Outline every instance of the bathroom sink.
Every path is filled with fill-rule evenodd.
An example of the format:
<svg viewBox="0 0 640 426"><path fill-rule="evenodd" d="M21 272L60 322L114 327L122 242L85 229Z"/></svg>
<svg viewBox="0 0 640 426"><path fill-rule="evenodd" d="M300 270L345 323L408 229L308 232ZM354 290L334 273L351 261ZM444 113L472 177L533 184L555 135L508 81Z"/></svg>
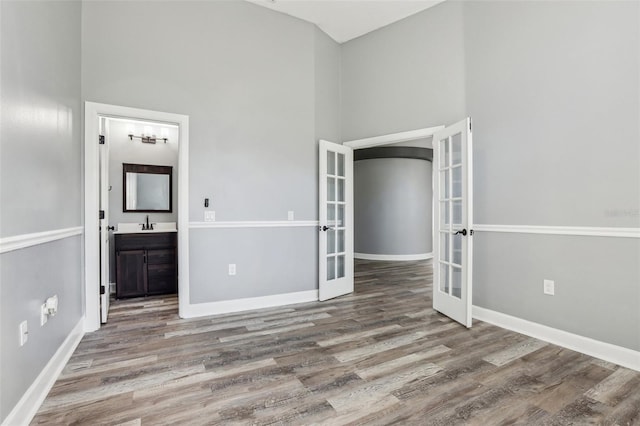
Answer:
<svg viewBox="0 0 640 426"><path fill-rule="evenodd" d="M142 224L138 223L118 223L117 229L113 234L134 233L149 233L172 232L177 232L176 222L159 222L153 224L153 229L149 230L142 230Z"/></svg>

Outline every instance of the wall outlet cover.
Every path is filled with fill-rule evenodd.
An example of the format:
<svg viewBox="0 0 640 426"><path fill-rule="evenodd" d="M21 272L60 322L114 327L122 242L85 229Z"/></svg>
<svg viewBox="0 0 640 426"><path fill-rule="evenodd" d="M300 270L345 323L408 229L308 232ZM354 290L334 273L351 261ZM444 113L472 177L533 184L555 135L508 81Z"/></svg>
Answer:
<svg viewBox="0 0 640 426"><path fill-rule="evenodd" d="M232 276L236 275L236 264L229 264L228 267L228 273L231 277Z"/></svg>
<svg viewBox="0 0 640 426"><path fill-rule="evenodd" d="M288 219L289 221L293 221L294 219L294 211L288 211Z"/></svg>
<svg viewBox="0 0 640 426"><path fill-rule="evenodd" d="M205 210L204 215L204 221L207 222L215 222L215 211L211 210Z"/></svg>

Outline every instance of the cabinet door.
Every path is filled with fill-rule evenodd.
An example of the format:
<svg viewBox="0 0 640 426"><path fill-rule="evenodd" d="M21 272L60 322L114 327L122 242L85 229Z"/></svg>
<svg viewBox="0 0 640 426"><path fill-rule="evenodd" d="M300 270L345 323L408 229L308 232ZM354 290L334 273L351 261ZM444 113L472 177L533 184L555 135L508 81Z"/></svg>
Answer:
<svg viewBox="0 0 640 426"><path fill-rule="evenodd" d="M117 278L116 287L116 296L120 298L142 296L146 295L147 270L145 250L128 250L117 252L116 257Z"/></svg>
<svg viewBox="0 0 640 426"><path fill-rule="evenodd" d="M147 280L148 278L147 290L147 294L151 295L156 294L169 294L176 293L177 289L176 262L175 249L167 249L163 250L147 250L148 271Z"/></svg>

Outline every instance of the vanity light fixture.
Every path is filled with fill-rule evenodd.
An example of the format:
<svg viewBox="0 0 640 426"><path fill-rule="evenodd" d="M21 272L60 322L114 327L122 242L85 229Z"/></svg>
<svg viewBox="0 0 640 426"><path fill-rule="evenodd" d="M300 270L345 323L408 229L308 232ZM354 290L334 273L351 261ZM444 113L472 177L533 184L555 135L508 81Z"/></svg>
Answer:
<svg viewBox="0 0 640 426"><path fill-rule="evenodd" d="M127 136L131 139L129 140L133 140L133 138L137 138L141 140L141 142L146 143L155 144L158 140L164 141L165 145L167 143L168 139L164 133L161 135L164 137L158 137L157 138L155 134L150 135L147 133L143 133L139 136L138 136L131 133Z"/></svg>
<svg viewBox="0 0 640 426"><path fill-rule="evenodd" d="M142 134L139 136L131 134L128 135L131 141L133 138L137 138L141 140L141 142L146 143L154 144L159 140L164 141L165 145L167 143L168 139L169 138L159 138L155 136L157 135L148 135Z"/></svg>

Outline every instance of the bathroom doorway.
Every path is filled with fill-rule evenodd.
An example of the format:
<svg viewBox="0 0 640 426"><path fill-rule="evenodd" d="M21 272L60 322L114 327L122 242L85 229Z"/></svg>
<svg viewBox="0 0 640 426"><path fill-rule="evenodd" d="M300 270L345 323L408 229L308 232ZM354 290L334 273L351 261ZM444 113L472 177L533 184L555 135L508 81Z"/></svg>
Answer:
<svg viewBox="0 0 640 426"><path fill-rule="evenodd" d="M188 300L188 116L87 102L85 108L85 331L95 331L108 319L109 297L143 297L174 292L177 286L179 314ZM126 282L127 286L116 287L117 276L122 284Z"/></svg>

